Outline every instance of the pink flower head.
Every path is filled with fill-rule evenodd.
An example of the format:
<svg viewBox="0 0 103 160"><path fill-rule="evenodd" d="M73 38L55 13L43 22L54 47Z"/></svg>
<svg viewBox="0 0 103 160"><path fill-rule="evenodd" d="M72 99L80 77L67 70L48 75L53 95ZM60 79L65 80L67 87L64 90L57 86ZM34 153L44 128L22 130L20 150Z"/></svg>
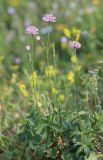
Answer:
<svg viewBox="0 0 103 160"><path fill-rule="evenodd" d="M52 14L46 14L42 17L42 21L43 20L46 22L56 22L56 17Z"/></svg>
<svg viewBox="0 0 103 160"><path fill-rule="evenodd" d="M71 41L69 45L69 47L73 49L77 49L81 47L81 44L79 42L75 41Z"/></svg>
<svg viewBox="0 0 103 160"><path fill-rule="evenodd" d="M26 28L26 33L31 35L35 35L39 34L39 29L34 26L30 26Z"/></svg>

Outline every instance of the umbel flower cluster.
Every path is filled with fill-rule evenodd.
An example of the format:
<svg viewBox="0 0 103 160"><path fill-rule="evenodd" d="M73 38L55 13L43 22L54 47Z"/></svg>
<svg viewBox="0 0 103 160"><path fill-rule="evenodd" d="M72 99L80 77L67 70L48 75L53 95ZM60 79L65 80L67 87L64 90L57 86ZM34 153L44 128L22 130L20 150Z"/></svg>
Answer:
<svg viewBox="0 0 103 160"><path fill-rule="evenodd" d="M39 33L39 29L34 26L29 26L28 28L27 26L26 33L27 34L34 35L38 35Z"/></svg>
<svg viewBox="0 0 103 160"><path fill-rule="evenodd" d="M56 22L56 17L52 14L46 14L41 18L46 22Z"/></svg>
<svg viewBox="0 0 103 160"><path fill-rule="evenodd" d="M77 49L81 47L81 44L80 43L76 41L72 41L71 43L70 41L69 47L73 49Z"/></svg>

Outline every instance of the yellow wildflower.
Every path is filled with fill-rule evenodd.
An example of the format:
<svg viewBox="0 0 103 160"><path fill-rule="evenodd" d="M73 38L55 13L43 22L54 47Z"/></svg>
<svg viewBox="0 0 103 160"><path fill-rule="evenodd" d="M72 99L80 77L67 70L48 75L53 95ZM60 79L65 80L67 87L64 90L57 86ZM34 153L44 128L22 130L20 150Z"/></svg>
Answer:
<svg viewBox="0 0 103 160"><path fill-rule="evenodd" d="M72 84L74 81L74 73L71 71L67 73L67 78Z"/></svg>
<svg viewBox="0 0 103 160"><path fill-rule="evenodd" d="M76 27L73 27L72 30L72 34L77 34L77 30Z"/></svg>
<svg viewBox="0 0 103 160"><path fill-rule="evenodd" d="M68 28L64 28L64 32L65 36L69 37L70 39L71 34L69 29Z"/></svg>
<svg viewBox="0 0 103 160"><path fill-rule="evenodd" d="M58 100L63 101L65 100L65 97L62 93L60 96L59 94Z"/></svg>
<svg viewBox="0 0 103 160"><path fill-rule="evenodd" d="M27 97L29 95L26 89L26 88L25 84L19 84L19 88L21 92L23 95L23 96Z"/></svg>
<svg viewBox="0 0 103 160"><path fill-rule="evenodd" d="M38 76L36 71L35 71L31 74L30 79L30 84L31 86L35 86L37 84L38 80Z"/></svg>
<svg viewBox="0 0 103 160"><path fill-rule="evenodd" d="M17 79L17 76L14 72L12 75L11 82L14 83L15 83Z"/></svg>
<svg viewBox="0 0 103 160"><path fill-rule="evenodd" d="M4 59L4 56L0 56L0 61L1 63Z"/></svg>
<svg viewBox="0 0 103 160"><path fill-rule="evenodd" d="M71 58L71 62L75 64L76 64L78 60L76 56L72 56Z"/></svg>
<svg viewBox="0 0 103 160"><path fill-rule="evenodd" d="M36 91L33 96L34 96L36 102L39 108L40 107L42 106L42 97L40 93Z"/></svg>
<svg viewBox="0 0 103 160"><path fill-rule="evenodd" d="M59 91L55 88L52 88L52 92L53 94L57 94L58 92Z"/></svg>
<svg viewBox="0 0 103 160"><path fill-rule="evenodd" d="M19 69L19 65L11 65L10 68L12 70L18 70Z"/></svg>
<svg viewBox="0 0 103 160"><path fill-rule="evenodd" d="M48 77L54 77L57 73L58 75L58 69L51 65L47 67L46 67L45 71L45 75Z"/></svg>
<svg viewBox="0 0 103 160"><path fill-rule="evenodd" d="M100 4L100 0L92 0L92 2L95 6L96 5Z"/></svg>
<svg viewBox="0 0 103 160"><path fill-rule="evenodd" d="M8 0L8 2L11 6L15 6L15 7L19 5L20 4L20 0Z"/></svg>
<svg viewBox="0 0 103 160"><path fill-rule="evenodd" d="M75 35L75 40L78 41L79 41L81 32L81 30L77 29L74 27L72 29L72 34Z"/></svg>
<svg viewBox="0 0 103 160"><path fill-rule="evenodd" d="M56 26L57 30L61 30L59 31L63 30L66 26L65 24L57 24Z"/></svg>
<svg viewBox="0 0 103 160"><path fill-rule="evenodd" d="M80 30L77 30L77 32L75 40L78 41L79 41L81 32Z"/></svg>

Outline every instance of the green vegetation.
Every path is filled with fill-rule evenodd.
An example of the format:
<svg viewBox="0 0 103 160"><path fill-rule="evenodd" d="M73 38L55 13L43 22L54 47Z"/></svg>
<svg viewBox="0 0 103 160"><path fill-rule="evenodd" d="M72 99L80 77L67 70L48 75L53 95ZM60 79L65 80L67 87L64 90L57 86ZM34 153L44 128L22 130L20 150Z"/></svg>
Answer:
<svg viewBox="0 0 103 160"><path fill-rule="evenodd" d="M7 1L0 0L0 31L0 96L0 160L103 160L103 88L103 45L102 47L103 37L102 30L103 28L102 23L103 7L102 0L82 0L58 0L41 2L41 0L33 0L29 1L25 0L5 0ZM49 15L44 14L49 13Z"/></svg>

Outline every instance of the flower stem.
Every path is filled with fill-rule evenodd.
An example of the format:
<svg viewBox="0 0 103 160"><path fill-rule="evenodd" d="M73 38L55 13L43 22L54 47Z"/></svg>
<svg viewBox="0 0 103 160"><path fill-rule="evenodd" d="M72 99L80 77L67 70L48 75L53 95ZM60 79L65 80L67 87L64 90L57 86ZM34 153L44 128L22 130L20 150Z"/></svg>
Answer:
<svg viewBox="0 0 103 160"><path fill-rule="evenodd" d="M31 74L33 78L32 77L33 85L32 89L33 101L33 102L36 107L38 103L37 102L36 90L34 82L34 75L33 77L34 65L35 60L34 53L34 39L32 34L32 48L31 61L31 71L32 73ZM35 94L35 95L34 96L34 94Z"/></svg>
<svg viewBox="0 0 103 160"><path fill-rule="evenodd" d="M77 105L76 94L76 75L75 66L74 69L74 93L75 105L76 110L77 109ZM74 54L77 59L76 50L76 48L74 51ZM77 64L76 62L76 66L77 68Z"/></svg>

